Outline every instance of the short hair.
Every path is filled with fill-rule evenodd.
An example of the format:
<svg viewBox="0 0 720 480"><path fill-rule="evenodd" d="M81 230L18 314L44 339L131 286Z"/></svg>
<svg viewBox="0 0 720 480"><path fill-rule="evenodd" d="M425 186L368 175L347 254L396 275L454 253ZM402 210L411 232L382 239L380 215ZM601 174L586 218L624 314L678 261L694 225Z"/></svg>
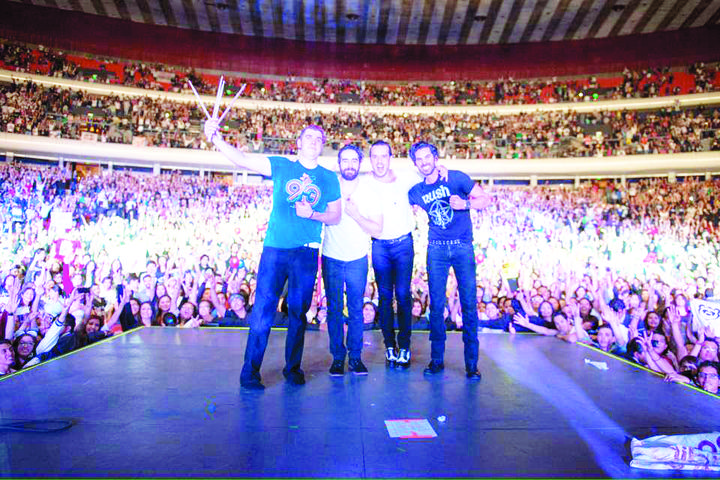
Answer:
<svg viewBox="0 0 720 480"><path fill-rule="evenodd" d="M351 144L348 144L344 146L338 151L338 162L340 162L340 160L342 153L346 150L351 150L356 152L358 156L359 161L362 162L363 158L363 153L361 149L355 145Z"/></svg>
<svg viewBox="0 0 720 480"><path fill-rule="evenodd" d="M598 326L597 331L598 333L600 330L601 329L606 329L610 330L614 337L614 332L612 328L609 324L605 323L603 324Z"/></svg>
<svg viewBox="0 0 720 480"><path fill-rule="evenodd" d="M321 135L323 144L325 144L327 139L326 135L324 131L320 126L313 124L312 124L303 128L298 137L298 139L302 137L307 130L313 130L318 131Z"/></svg>
<svg viewBox="0 0 720 480"><path fill-rule="evenodd" d="M432 144L422 141L421 141L412 145L409 151L409 155L413 162L416 163L416 152L423 148L429 148L431 152L436 158L439 157L439 154L436 146Z"/></svg>
<svg viewBox="0 0 720 480"><path fill-rule="evenodd" d="M391 157L392 155L392 148L389 143L383 140L379 140L370 145L369 152L371 152L374 147L379 146L386 146Z"/></svg>

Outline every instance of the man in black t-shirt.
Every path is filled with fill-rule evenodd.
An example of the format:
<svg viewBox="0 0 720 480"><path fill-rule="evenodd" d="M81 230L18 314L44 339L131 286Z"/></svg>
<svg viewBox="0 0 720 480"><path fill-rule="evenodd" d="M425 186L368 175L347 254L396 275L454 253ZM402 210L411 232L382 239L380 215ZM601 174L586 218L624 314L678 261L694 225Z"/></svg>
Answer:
<svg viewBox="0 0 720 480"><path fill-rule="evenodd" d="M427 263L430 299L430 326L431 360L424 372L428 374L439 374L444 368L444 355L446 335L443 314L446 302L446 287L450 266L455 271L462 310L463 326L464 356L467 379L478 380L482 377L477 369L478 345L477 331L478 327L476 275L472 225L470 209L483 209L490 203L490 199L474 181L464 172L449 170L447 180L441 180L437 166L438 152L434 145L419 141L410 148L410 157L425 180L410 189L409 196L410 205L418 205L428 214L429 224Z"/></svg>

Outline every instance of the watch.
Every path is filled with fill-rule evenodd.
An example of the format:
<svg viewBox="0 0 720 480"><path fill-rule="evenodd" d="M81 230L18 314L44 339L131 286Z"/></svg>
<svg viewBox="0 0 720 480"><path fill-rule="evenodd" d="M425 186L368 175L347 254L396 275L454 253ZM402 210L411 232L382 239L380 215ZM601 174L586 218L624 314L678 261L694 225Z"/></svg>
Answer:
<svg viewBox="0 0 720 480"><path fill-rule="evenodd" d="M465 207L468 211L471 207L471 204L470 199L466 199L466 205Z"/></svg>

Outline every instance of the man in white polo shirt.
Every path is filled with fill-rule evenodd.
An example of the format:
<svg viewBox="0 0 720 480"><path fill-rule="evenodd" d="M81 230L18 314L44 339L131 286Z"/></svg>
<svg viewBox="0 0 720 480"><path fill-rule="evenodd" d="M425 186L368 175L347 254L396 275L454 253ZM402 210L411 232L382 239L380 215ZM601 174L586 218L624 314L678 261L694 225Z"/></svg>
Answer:
<svg viewBox="0 0 720 480"><path fill-rule="evenodd" d="M363 155L361 150L353 145L346 145L340 150L338 155L342 209L341 221L336 225L326 225L323 245L322 264L323 278L328 305L327 316L330 351L334 359L329 372L331 376L344 376L344 365L346 354L348 358L348 370L358 375L366 375L368 371L361 359L363 343L363 294L367 280L370 237L381 233L383 226L382 204L376 192L371 189L368 181L358 176ZM348 322L347 335L347 348L344 342L344 322L343 313L345 295L347 299Z"/></svg>

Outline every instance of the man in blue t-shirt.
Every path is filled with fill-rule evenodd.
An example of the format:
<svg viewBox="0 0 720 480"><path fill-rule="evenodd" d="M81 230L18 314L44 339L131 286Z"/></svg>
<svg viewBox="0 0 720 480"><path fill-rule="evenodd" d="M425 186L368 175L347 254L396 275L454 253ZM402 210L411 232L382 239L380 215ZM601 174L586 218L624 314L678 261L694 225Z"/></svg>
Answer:
<svg viewBox="0 0 720 480"><path fill-rule="evenodd" d="M323 130L317 126L309 126L302 130L297 140L298 152L296 160L278 156L265 157L245 154L224 141L219 133L219 121L210 118L205 125L205 135L226 157L238 166L273 178L273 205L259 266L255 302L249 321L250 327L240 381L242 387L248 389L262 389L260 370L279 299L286 281L288 282L288 323L283 374L290 383L301 385L306 382L301 367L307 312L310 306L317 272L322 225L336 225L341 219L340 187L336 174L317 163L326 139Z"/></svg>
<svg viewBox="0 0 720 480"><path fill-rule="evenodd" d="M462 171L449 170L447 181L440 178L437 164L438 152L434 145L419 141L411 147L409 155L425 180L410 189L408 196L411 205L417 205L427 212L429 223L427 261L430 301L430 325L431 361L423 373L431 375L440 373L444 368L444 355L446 335L443 314L446 302L446 287L450 266L454 271L457 280L462 312L465 369L467 378L471 380L481 380L477 367L479 342L477 336L478 324L476 275L472 225L470 209L483 209L490 203L490 199L474 181Z"/></svg>

